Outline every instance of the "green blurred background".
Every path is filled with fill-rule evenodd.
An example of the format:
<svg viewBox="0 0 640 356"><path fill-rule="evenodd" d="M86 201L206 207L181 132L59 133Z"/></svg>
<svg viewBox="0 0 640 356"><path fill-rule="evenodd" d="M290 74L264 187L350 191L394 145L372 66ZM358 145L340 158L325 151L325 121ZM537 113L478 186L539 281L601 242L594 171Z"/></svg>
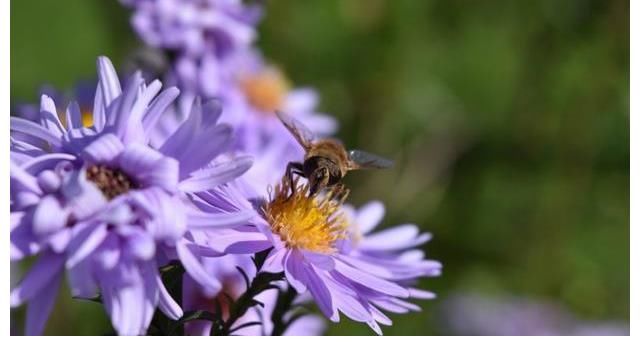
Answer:
<svg viewBox="0 0 640 356"><path fill-rule="evenodd" d="M384 226L412 222L436 235L426 253L444 264L443 277L424 281L421 286L437 292L439 299L420 303L424 312L392 317L395 325L384 330L387 335L443 334L436 311L451 293L475 292L490 295L512 295L555 302L584 320L629 320L629 3L625 1L568 0L516 1L318 0L314 1L269 0L258 44L272 61L282 67L296 84L315 86L322 96L321 110L340 118L340 138L350 145L396 158L396 169L385 172L355 173L348 177L354 205L378 198L388 206ZM79 79L93 79L96 55L105 54L121 65L138 43L128 24L128 12L115 1L93 0L38 1L24 0L11 2L11 102L36 101L39 87L45 83L68 89ZM47 334L104 334L110 327L99 305L71 300L64 294L47 326ZM329 334L372 334L366 326L345 322L330 327Z"/></svg>

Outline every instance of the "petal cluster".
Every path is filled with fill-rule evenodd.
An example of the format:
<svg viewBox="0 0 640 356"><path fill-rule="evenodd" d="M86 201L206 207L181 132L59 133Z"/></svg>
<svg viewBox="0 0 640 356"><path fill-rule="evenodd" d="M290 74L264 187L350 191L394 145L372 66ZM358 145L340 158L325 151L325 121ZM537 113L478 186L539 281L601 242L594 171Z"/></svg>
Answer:
<svg viewBox="0 0 640 356"><path fill-rule="evenodd" d="M100 296L116 330L121 334L144 334L157 307L174 320L182 315L181 309L171 298L161 282L157 268L177 258L188 272L210 294L218 293L221 283L204 271L200 255L209 251L195 243L190 232L213 226L220 228L241 224L251 219L253 211L237 211L232 214L216 214L203 212L194 207L189 194L213 188L235 178L250 167L252 161L244 156L220 161L219 157L229 147L231 130L228 126L216 124L220 110L216 102L193 106L191 116L158 148L149 144L149 134L164 111L178 95L176 87L161 91L161 82L154 81L147 85L138 73L133 75L123 90L109 60L103 57L98 60L99 83L96 91L92 127L83 126L78 105L72 102L66 110L66 124L60 122L54 102L47 96L42 97L38 122L11 117L11 130L43 143L40 147L18 139L13 141L11 171L11 258L16 261L32 255L39 255L37 262L11 296L12 307L29 301L27 333L40 333L52 304L62 274L66 271L74 296L87 298Z"/></svg>

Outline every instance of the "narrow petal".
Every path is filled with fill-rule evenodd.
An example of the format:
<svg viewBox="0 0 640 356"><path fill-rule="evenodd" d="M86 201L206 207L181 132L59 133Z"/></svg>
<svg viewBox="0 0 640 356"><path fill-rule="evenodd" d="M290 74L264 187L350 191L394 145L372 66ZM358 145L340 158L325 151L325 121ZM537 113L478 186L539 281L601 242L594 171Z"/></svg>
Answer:
<svg viewBox="0 0 640 356"><path fill-rule="evenodd" d="M53 276L42 289L42 292L40 293L31 300L27 308L25 326L26 331L25 332L26 335L42 335L48 318L53 308L60 285L62 277L62 273Z"/></svg>
<svg viewBox="0 0 640 356"><path fill-rule="evenodd" d="M233 160L219 164L214 167L204 169L196 172L189 178L181 182L179 186L180 190L187 192L198 192L208 190L214 188L219 185L226 183L241 175L249 169L253 163L253 159L247 155L243 157L235 158Z"/></svg>
<svg viewBox="0 0 640 356"><path fill-rule="evenodd" d="M436 298L436 294L432 292L424 290L422 290L414 288L409 288L410 295L412 298L423 299L432 299Z"/></svg>
<svg viewBox="0 0 640 356"><path fill-rule="evenodd" d="M272 273L281 273L284 269L284 258L286 255L287 250L283 248L281 249L277 249L273 248L268 255L262 267L262 271Z"/></svg>
<svg viewBox="0 0 640 356"><path fill-rule="evenodd" d="M93 163L111 163L125 148L123 143L115 134L108 133L101 136L86 147L82 153L85 159Z"/></svg>
<svg viewBox="0 0 640 356"><path fill-rule="evenodd" d="M98 291L96 283L95 283L90 261L85 260L77 264L73 267L67 270L67 275L72 296L80 298L92 298L96 296Z"/></svg>
<svg viewBox="0 0 640 356"><path fill-rule="evenodd" d="M62 136L64 129L58 117L57 113L57 109L54 102L50 97L46 95L41 95L40 118L41 124L45 127L56 136Z"/></svg>
<svg viewBox="0 0 640 356"><path fill-rule="evenodd" d="M305 268L303 270L306 275L307 285L309 291L313 297L321 312L328 318L332 318L334 312L333 301L330 293L326 285L318 275L312 268Z"/></svg>
<svg viewBox="0 0 640 356"><path fill-rule="evenodd" d="M67 129L77 128L81 128L83 126L82 119L82 115L79 104L75 101L71 101L68 105L66 111L65 119L66 121L66 125Z"/></svg>
<svg viewBox="0 0 640 356"><path fill-rule="evenodd" d="M105 109L108 108L115 98L121 95L122 92L119 80L116 72L110 60L106 57L100 56L97 61L99 83Z"/></svg>
<svg viewBox="0 0 640 356"><path fill-rule="evenodd" d="M253 210L240 210L242 211L216 214L193 211L188 211L187 222L189 229L202 229L217 228L238 226L247 222L258 214Z"/></svg>
<svg viewBox="0 0 640 356"><path fill-rule="evenodd" d="M183 311L178 303L174 300L166 289L159 276L156 276L156 280L157 286L159 293L159 307L162 312L168 317L173 320L179 320L183 315Z"/></svg>
<svg viewBox="0 0 640 356"><path fill-rule="evenodd" d="M136 123L130 123L130 120L135 119L130 114L138 96L138 90L143 83L142 75L140 71L136 71L129 80L121 97L121 102L113 123L115 135L124 138L127 134L127 130L131 125ZM128 143L128 140L124 141Z"/></svg>
<svg viewBox="0 0 640 356"><path fill-rule="evenodd" d="M62 273L62 269L64 260L62 255L51 252L45 252L31 268L19 285L11 291L10 300L11 307L16 307L22 305L25 301L30 300L42 291L48 285L49 281L55 279L57 275Z"/></svg>
<svg viewBox="0 0 640 356"><path fill-rule="evenodd" d="M175 87L170 87L159 94L157 98L151 103L143 117L142 122L145 132L151 131L155 126L162 115L170 104L172 104L179 94L181 92Z"/></svg>
<svg viewBox="0 0 640 356"><path fill-rule="evenodd" d="M43 170L48 169L53 169L59 164L64 161L68 162L72 162L76 160L76 157L70 154L62 153L47 153L40 156L30 160L22 165L21 168L30 173L35 174Z"/></svg>
<svg viewBox="0 0 640 356"><path fill-rule="evenodd" d="M409 297L409 292L404 288L394 283L385 280L350 266L336 259L336 264L335 268L340 274L356 283L364 286L376 291L390 295L404 298Z"/></svg>
<svg viewBox="0 0 640 356"><path fill-rule="evenodd" d="M303 254L305 259L315 267L325 270L331 270L335 267L334 258L329 255L316 253L308 251L304 251Z"/></svg>
<svg viewBox="0 0 640 356"><path fill-rule="evenodd" d="M361 248L368 250L393 250L410 248L416 245L416 238L419 232L418 228L414 225L407 224L394 227L371 234L365 237L361 242Z"/></svg>
<svg viewBox="0 0 640 356"><path fill-rule="evenodd" d="M221 152L228 148L232 142L231 127L226 125L218 125L201 132L196 137L191 137L189 141L183 143L188 145L186 150L182 151L182 155L178 159L183 158L181 167L181 176L185 177L192 172L198 169L203 168L209 163Z"/></svg>
<svg viewBox="0 0 640 356"><path fill-rule="evenodd" d="M66 263L68 269L72 268L82 261L98 247L103 242L107 235L106 225L102 224L92 223L80 230L74 240L74 245L70 249L69 256Z"/></svg>
<svg viewBox="0 0 640 356"><path fill-rule="evenodd" d="M14 117L10 117L10 130L12 130L27 135L44 140L44 141L48 142L54 146L60 147L62 144L61 135L58 135L52 132L40 125L31 121L20 118Z"/></svg>
<svg viewBox="0 0 640 356"><path fill-rule="evenodd" d="M221 290L222 286L219 281L212 277L204 268L199 260L187 246L182 241L176 242L176 250L179 258L188 274L203 287L206 295L214 296Z"/></svg>
<svg viewBox="0 0 640 356"><path fill-rule="evenodd" d="M27 172L21 167L14 162L10 160L10 180L11 188L15 190L24 189L28 190L37 195L43 194L39 186L35 177Z"/></svg>
<svg viewBox="0 0 640 356"><path fill-rule="evenodd" d="M102 87L101 83L98 83L94 99L93 113L92 117L94 126L98 131L102 131L106 123L106 108L104 103L105 101L102 92Z"/></svg>
<svg viewBox="0 0 640 356"><path fill-rule="evenodd" d="M299 252L294 250L289 252L285 257L284 262L284 267L285 275L290 285L300 294L304 293L307 289L305 284L306 280L306 275L302 269L306 267L302 266L303 262L304 264L302 257Z"/></svg>
<svg viewBox="0 0 640 356"><path fill-rule="evenodd" d="M381 221L385 213L385 207L381 202L377 201L373 201L366 204L357 210L356 221L359 229L362 234L367 234L375 228Z"/></svg>

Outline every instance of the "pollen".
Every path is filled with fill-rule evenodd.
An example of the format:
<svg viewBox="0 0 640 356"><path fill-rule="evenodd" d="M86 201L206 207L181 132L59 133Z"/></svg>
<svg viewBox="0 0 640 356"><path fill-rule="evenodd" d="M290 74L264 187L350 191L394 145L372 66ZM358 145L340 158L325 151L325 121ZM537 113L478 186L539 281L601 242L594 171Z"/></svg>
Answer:
<svg viewBox="0 0 640 356"><path fill-rule="evenodd" d="M307 182L299 186L297 178L293 183L293 193L290 181L286 175L270 194L270 202L265 205L264 210L265 215L272 229L280 238L288 248L297 248L319 253L332 253L335 249L335 242L348 236L348 220L339 209L348 195L348 190L341 185L331 187L326 190L326 194L309 197L309 186Z"/></svg>
<svg viewBox="0 0 640 356"><path fill-rule="evenodd" d="M94 165L87 168L86 175L87 179L96 185L107 199L110 200L119 195L123 194L136 187L135 183L122 171L118 169L114 169L103 165Z"/></svg>
<svg viewBox="0 0 640 356"><path fill-rule="evenodd" d="M285 97L289 89L289 85L283 74L278 69L270 68L253 75L247 76L241 79L241 86L251 105L260 110L266 112L272 112L281 108L282 104L284 103Z"/></svg>

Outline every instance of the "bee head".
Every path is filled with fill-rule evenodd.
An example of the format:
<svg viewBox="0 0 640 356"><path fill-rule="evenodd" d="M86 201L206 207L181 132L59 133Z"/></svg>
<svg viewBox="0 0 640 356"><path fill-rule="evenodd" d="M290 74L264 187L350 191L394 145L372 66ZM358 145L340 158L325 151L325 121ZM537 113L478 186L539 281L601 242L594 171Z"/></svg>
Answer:
<svg viewBox="0 0 640 356"><path fill-rule="evenodd" d="M327 186L330 176L329 171L327 167L319 167L314 170L312 174L308 177L310 188L309 192L310 196L314 195L323 188Z"/></svg>

